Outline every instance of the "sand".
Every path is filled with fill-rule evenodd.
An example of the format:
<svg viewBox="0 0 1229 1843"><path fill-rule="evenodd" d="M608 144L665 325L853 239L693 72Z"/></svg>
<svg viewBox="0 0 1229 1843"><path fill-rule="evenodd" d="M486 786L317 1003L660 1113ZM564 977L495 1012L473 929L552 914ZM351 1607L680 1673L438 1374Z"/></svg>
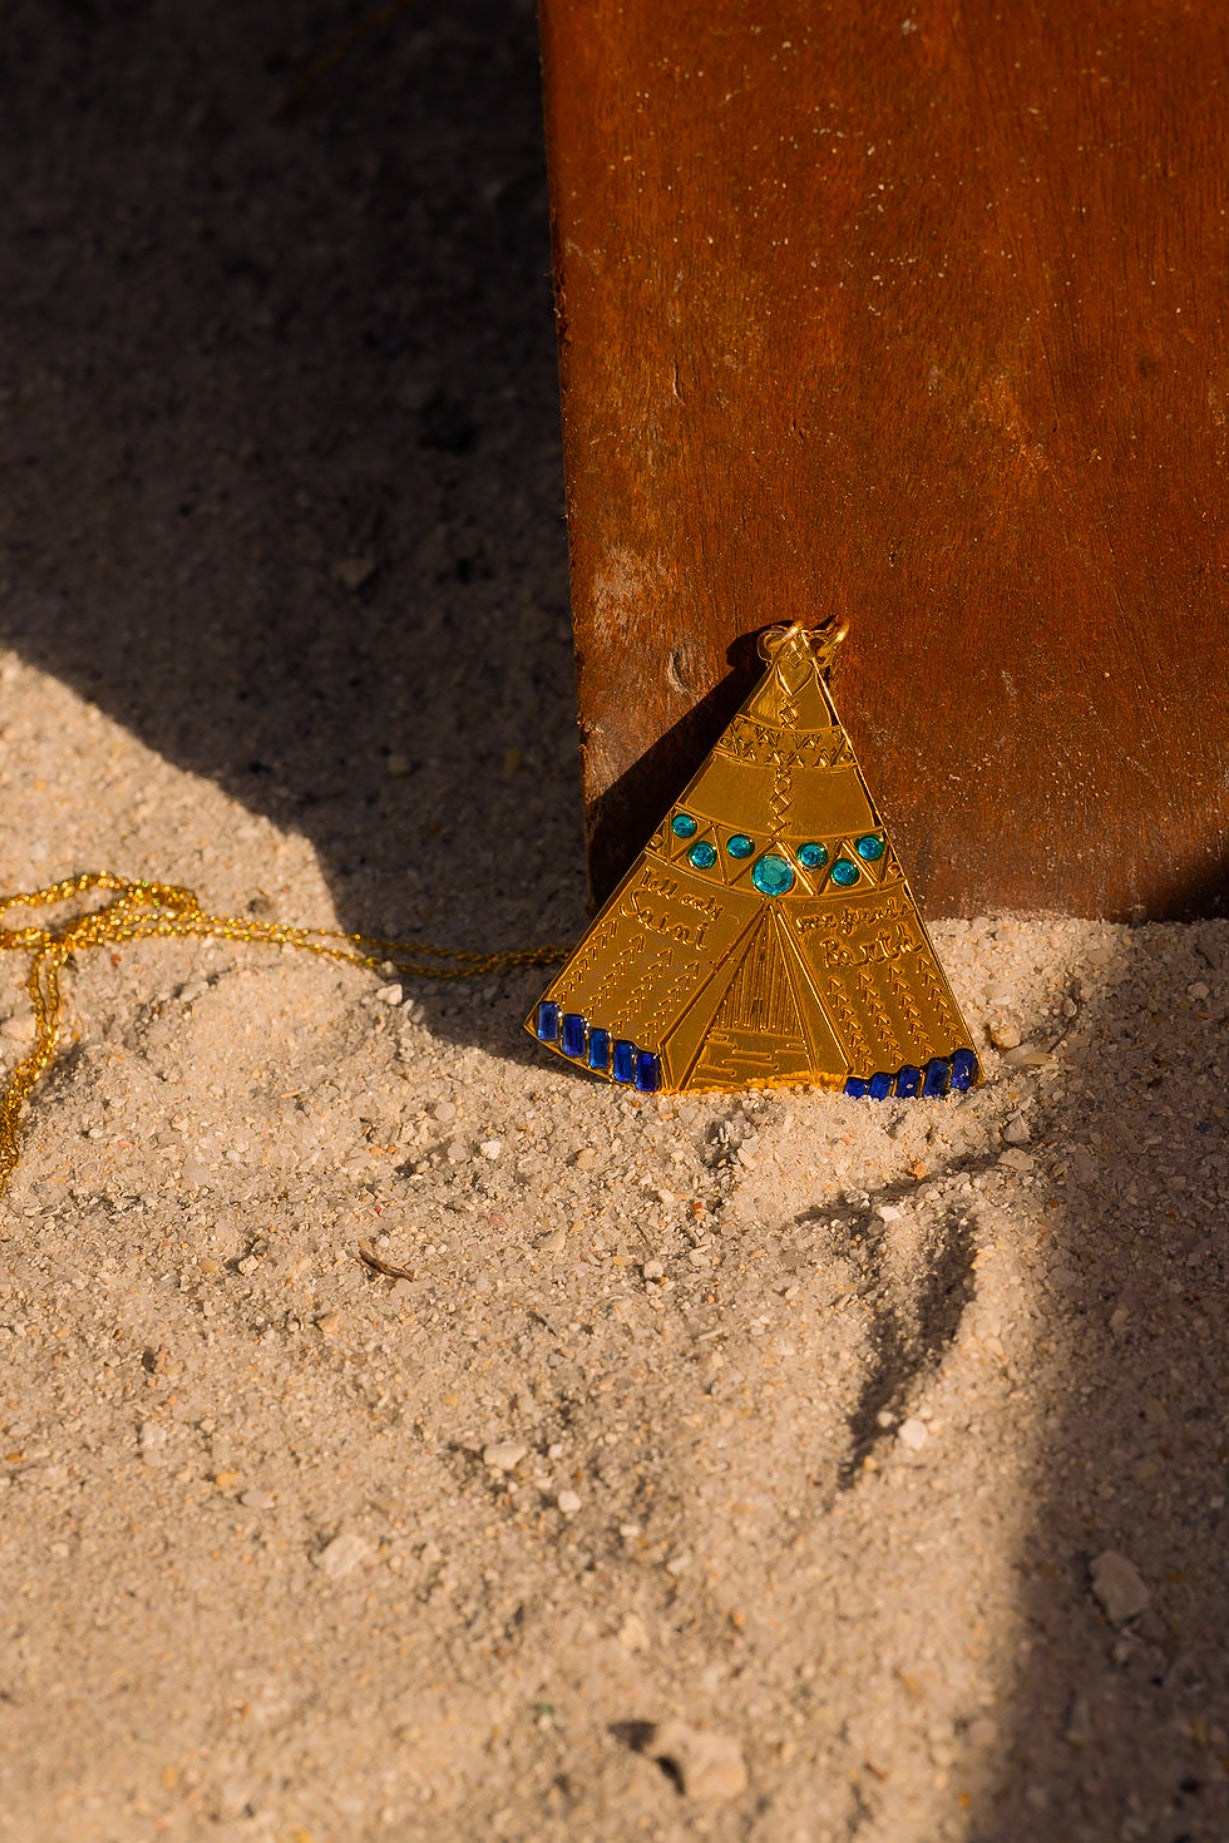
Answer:
<svg viewBox="0 0 1229 1843"><path fill-rule="evenodd" d="M225 943L146 944L84 958L69 972L67 1053L37 1096L0 1232L0 1838L17 1843L683 1840L1211 1843L1229 1833L1223 1249L1229 930L982 916L934 930L986 1063L987 1084L961 1100L876 1106L813 1094L640 1099L587 1082L520 1033L536 975L403 989L286 951ZM478 4L413 9L328 76L289 122L269 110L349 15L324 5L49 9L19 0L8 16L3 138L10 188L0 340L7 488L0 506L0 881L13 890L94 865L189 883L213 909L496 948L578 936L586 918L542 163L530 10ZM29 1037L17 958L0 965L0 1046L10 1068Z"/></svg>

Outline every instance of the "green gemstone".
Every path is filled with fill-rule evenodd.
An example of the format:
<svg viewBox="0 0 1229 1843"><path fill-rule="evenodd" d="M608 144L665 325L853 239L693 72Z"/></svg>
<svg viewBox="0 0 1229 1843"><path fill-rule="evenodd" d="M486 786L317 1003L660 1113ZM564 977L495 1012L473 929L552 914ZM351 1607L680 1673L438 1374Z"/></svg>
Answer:
<svg viewBox="0 0 1229 1843"><path fill-rule="evenodd" d="M734 834L728 839L726 847L728 854L733 858L740 860L748 858L754 852L754 844L751 838L743 834Z"/></svg>
<svg viewBox="0 0 1229 1843"><path fill-rule="evenodd" d="M694 837L698 829L698 822L692 815L683 812L676 814L671 823L671 828L674 834L681 839Z"/></svg>
<svg viewBox="0 0 1229 1843"><path fill-rule="evenodd" d="M827 848L821 843L810 842L799 845L796 855L799 862L807 869L814 869L821 868L827 863L829 854Z"/></svg>
<svg viewBox="0 0 1229 1843"><path fill-rule="evenodd" d="M689 863L698 870L710 870L716 861L717 855L715 847L707 841L700 841L691 846L687 854Z"/></svg>
<svg viewBox="0 0 1229 1843"><path fill-rule="evenodd" d="M847 887L857 882L860 873L857 865L850 858L839 858L833 866L831 873L831 881L841 887Z"/></svg>
<svg viewBox="0 0 1229 1843"><path fill-rule="evenodd" d="M866 861L871 862L876 861L883 856L885 848L884 840L879 835L869 834L857 839L855 848L859 856Z"/></svg>
<svg viewBox="0 0 1229 1843"><path fill-rule="evenodd" d="M785 858L775 853L765 853L757 859L751 873L752 882L759 892L770 897L785 894L792 888L795 878L793 868Z"/></svg>

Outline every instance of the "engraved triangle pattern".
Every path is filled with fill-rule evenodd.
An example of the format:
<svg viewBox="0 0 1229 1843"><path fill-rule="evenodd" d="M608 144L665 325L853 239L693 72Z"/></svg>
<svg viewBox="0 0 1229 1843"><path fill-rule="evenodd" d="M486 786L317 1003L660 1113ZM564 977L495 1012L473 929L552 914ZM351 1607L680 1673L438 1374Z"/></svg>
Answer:
<svg viewBox="0 0 1229 1843"><path fill-rule="evenodd" d="M526 1022L538 1042L603 1078L646 1092L710 1091L806 1084L872 1098L941 1096L974 1085L979 1071L964 1021L834 707L826 679L842 631L790 626L760 636L764 675Z"/></svg>

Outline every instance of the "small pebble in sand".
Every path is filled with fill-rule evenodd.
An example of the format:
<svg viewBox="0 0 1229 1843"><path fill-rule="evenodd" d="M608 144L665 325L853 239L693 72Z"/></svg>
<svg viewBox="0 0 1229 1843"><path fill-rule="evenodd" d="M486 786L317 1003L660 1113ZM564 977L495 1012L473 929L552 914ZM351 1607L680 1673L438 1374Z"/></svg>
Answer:
<svg viewBox="0 0 1229 1843"><path fill-rule="evenodd" d="M1029 1171L1035 1166L1034 1156L1019 1147L1010 1146L1000 1154L998 1162L1000 1165L1019 1172Z"/></svg>
<svg viewBox="0 0 1229 1843"><path fill-rule="evenodd" d="M633 1612L626 1615L618 1631L618 1642L629 1652L636 1653L648 1650L650 1643L648 1631L641 1617Z"/></svg>
<svg viewBox="0 0 1229 1843"><path fill-rule="evenodd" d="M1021 1115L1015 1115L1007 1121L1003 1129L1002 1136L1005 1143L1018 1146L1027 1145L1031 1139L1031 1132L1027 1122Z"/></svg>
<svg viewBox="0 0 1229 1843"><path fill-rule="evenodd" d="M243 1492L239 1499L240 1504L249 1509L264 1511L274 1508L276 1501L273 1495L259 1488L253 1487Z"/></svg>
<svg viewBox="0 0 1229 1843"><path fill-rule="evenodd" d="M643 1278L647 1281L657 1281L663 1279L665 1270L663 1264L657 1260L652 1260L643 1264L642 1271Z"/></svg>
<svg viewBox="0 0 1229 1843"><path fill-rule="evenodd" d="M912 1451L920 1451L925 1444L928 1437L927 1426L916 1416L909 1416L900 1425L897 1436L901 1443Z"/></svg>
<svg viewBox="0 0 1229 1843"><path fill-rule="evenodd" d="M391 1007L400 1005L403 997L403 986L397 982L392 982L379 987L375 995L379 1001Z"/></svg>
<svg viewBox="0 0 1229 1843"><path fill-rule="evenodd" d="M563 1515L570 1517L578 1513L582 1507L582 1501L577 1493L570 1489L565 1489L559 1493L556 1501L558 1508Z"/></svg>
<svg viewBox="0 0 1229 1843"><path fill-rule="evenodd" d="M1053 1066L1054 1060L1052 1054L1033 1045L1023 1045L1008 1052L1004 1059L1007 1066L1014 1069L1027 1068L1047 1068Z"/></svg>
<svg viewBox="0 0 1229 1843"><path fill-rule="evenodd" d="M339 1579L351 1573L366 1562L373 1553L373 1545L363 1537L353 1533L338 1535L313 1557L318 1569L330 1579Z"/></svg>
<svg viewBox="0 0 1229 1843"><path fill-rule="evenodd" d="M674 1719L658 1725L645 1749L651 1757L672 1766L684 1795L699 1799L728 1800L739 1796L747 1787L747 1772L739 1746L731 1737L694 1727L682 1720Z"/></svg>
<svg viewBox="0 0 1229 1843"><path fill-rule="evenodd" d="M1022 1039L1019 1027L1009 1019L1000 1017L990 1019L987 1032L994 1047L1002 1051L1012 1050L1020 1045Z"/></svg>
<svg viewBox="0 0 1229 1843"><path fill-rule="evenodd" d="M1150 1592L1135 1566L1127 1557L1116 1551L1105 1551L1092 1562L1090 1572L1093 1593L1100 1602L1110 1620L1116 1623L1128 1621L1143 1612L1150 1602Z"/></svg>
<svg viewBox="0 0 1229 1843"><path fill-rule="evenodd" d="M456 1120L458 1113L457 1107L452 1101L442 1100L436 1104L432 1111L436 1122L442 1124L448 1124Z"/></svg>
<svg viewBox="0 0 1229 1843"><path fill-rule="evenodd" d="M526 1456L528 1449L525 1444L513 1442L497 1442L486 1445L482 1454L484 1464L492 1470L503 1473L511 1473Z"/></svg>
<svg viewBox="0 0 1229 1843"><path fill-rule="evenodd" d="M343 587L351 592L356 592L371 578L377 567L375 559L369 556L355 556L337 560L332 567L332 578Z"/></svg>
<svg viewBox="0 0 1229 1843"><path fill-rule="evenodd" d="M479 1149L483 1157L493 1162L499 1159L503 1150L502 1140L494 1139L481 1142Z"/></svg>

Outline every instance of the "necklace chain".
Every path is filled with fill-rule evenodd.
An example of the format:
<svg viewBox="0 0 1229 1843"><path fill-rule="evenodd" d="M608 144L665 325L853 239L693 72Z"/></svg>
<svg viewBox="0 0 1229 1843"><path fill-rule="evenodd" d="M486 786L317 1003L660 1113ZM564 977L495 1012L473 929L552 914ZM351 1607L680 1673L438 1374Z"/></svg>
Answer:
<svg viewBox="0 0 1229 1843"><path fill-rule="evenodd" d="M18 907L41 911L96 892L111 892L113 899L101 905L79 909L64 920L23 927L0 927L0 950L30 955L27 988L33 1005L36 1028L35 1046L14 1070L0 1098L0 1195L6 1189L19 1161L21 1117L33 1089L56 1059L62 1018L61 969L71 956L93 948L152 938L214 937L239 942L288 946L341 963L379 972L389 966L405 977L444 980L470 979L523 967L551 965L565 958L570 949L552 945L488 953L443 948L427 944L208 913L190 889L160 882L123 878L108 872L86 872L33 891L0 896L0 913Z"/></svg>

